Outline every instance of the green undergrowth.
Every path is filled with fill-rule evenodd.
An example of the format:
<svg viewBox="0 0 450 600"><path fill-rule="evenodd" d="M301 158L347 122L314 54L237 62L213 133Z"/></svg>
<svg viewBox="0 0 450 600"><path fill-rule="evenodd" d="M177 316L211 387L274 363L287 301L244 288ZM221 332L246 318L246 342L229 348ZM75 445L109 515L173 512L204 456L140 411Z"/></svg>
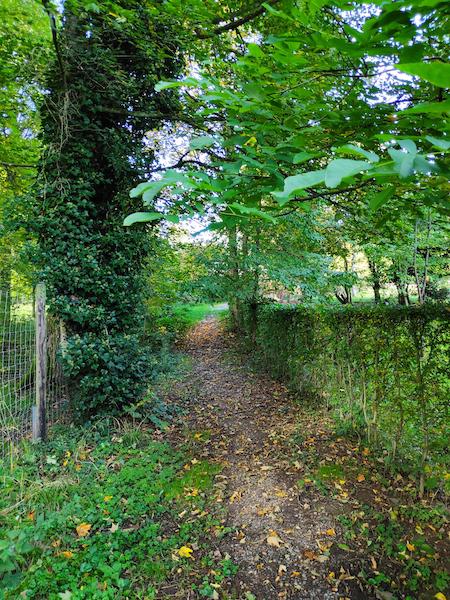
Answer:
<svg viewBox="0 0 450 600"><path fill-rule="evenodd" d="M227 314L228 310L225 304L213 304L203 303L181 304L182 303L161 307L150 306L148 310L145 329L148 338L155 341L157 346L161 342L168 343L179 340L190 328L210 315L214 315L220 318Z"/></svg>
<svg viewBox="0 0 450 600"><path fill-rule="evenodd" d="M59 429L48 443L37 446L25 446L19 462L11 470L9 465L2 469L2 486L0 494L0 598L7 600L19 598L36 598L49 600L108 599L150 599L170 596L175 589L193 597L217 597L216 588L236 571L228 558L213 553L210 540L224 535L221 517L212 507L212 484L220 466L192 458L187 447L174 448L159 437L161 433L127 422L107 419L81 429L69 427Z"/></svg>

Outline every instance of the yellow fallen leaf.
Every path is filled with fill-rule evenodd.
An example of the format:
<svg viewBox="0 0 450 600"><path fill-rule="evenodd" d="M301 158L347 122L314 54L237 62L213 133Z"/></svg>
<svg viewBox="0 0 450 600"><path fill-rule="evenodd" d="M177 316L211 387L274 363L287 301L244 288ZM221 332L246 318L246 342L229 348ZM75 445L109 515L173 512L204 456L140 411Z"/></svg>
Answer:
<svg viewBox="0 0 450 600"><path fill-rule="evenodd" d="M79 537L84 537L88 536L91 529L92 525L87 523L81 523L76 527L76 531Z"/></svg>
<svg viewBox="0 0 450 600"><path fill-rule="evenodd" d="M358 482L362 482L365 481L365 475L361 473L357 476L357 480Z"/></svg>
<svg viewBox="0 0 450 600"><path fill-rule="evenodd" d="M193 549L187 546L183 546L178 549L177 553L180 557L185 558L193 558L192 553L193 553Z"/></svg>
<svg viewBox="0 0 450 600"><path fill-rule="evenodd" d="M292 571L291 576L291 577L295 578L300 576L301 574L301 572L297 571Z"/></svg>
<svg viewBox="0 0 450 600"><path fill-rule="evenodd" d="M68 559L73 557L74 556L73 552L69 551L63 551L59 553L62 557L63 556Z"/></svg>
<svg viewBox="0 0 450 600"><path fill-rule="evenodd" d="M416 532L420 534L421 535L425 534L424 533L423 529L418 525L415 528Z"/></svg>
<svg viewBox="0 0 450 600"><path fill-rule="evenodd" d="M196 433L195 433L193 437L194 437L195 440L200 440L202 436L202 433L198 432Z"/></svg>
<svg viewBox="0 0 450 600"><path fill-rule="evenodd" d="M369 455L370 452L368 448L364 448L362 452L363 455L365 456Z"/></svg>
<svg viewBox="0 0 450 600"><path fill-rule="evenodd" d="M415 546L409 542L407 542L406 545L408 550L411 552L415 550Z"/></svg>
<svg viewBox="0 0 450 600"><path fill-rule="evenodd" d="M437 599L435 600L447 600L445 595L443 593L439 592L433 597Z"/></svg>
<svg viewBox="0 0 450 600"><path fill-rule="evenodd" d="M104 496L103 500L105 501L103 502L108 502L114 497L110 495L106 495L107 496Z"/></svg>
<svg viewBox="0 0 450 600"><path fill-rule="evenodd" d="M335 528L331 528L326 530L326 534L329 536L335 536L336 534L335 530L333 529Z"/></svg>
<svg viewBox="0 0 450 600"><path fill-rule="evenodd" d="M269 534L266 539L267 544L273 547L279 547L282 543L282 541L278 535L275 531L270 531Z"/></svg>
<svg viewBox="0 0 450 600"><path fill-rule="evenodd" d="M230 495L229 502L231 504L235 502L241 498L241 492L237 490Z"/></svg>

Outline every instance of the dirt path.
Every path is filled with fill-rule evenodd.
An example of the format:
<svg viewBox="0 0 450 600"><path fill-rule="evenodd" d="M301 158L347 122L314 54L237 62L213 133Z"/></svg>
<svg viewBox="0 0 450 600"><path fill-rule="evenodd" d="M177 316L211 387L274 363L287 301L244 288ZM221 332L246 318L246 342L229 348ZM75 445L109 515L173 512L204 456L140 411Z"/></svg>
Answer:
<svg viewBox="0 0 450 600"><path fill-rule="evenodd" d="M201 454L211 460L219 461L224 467L216 482L217 501L223 503L227 510L227 527L233 528L233 533L225 537L219 547L222 554L228 554L239 567L231 592L233 597L252 600L301 599L370 598L360 590L355 577L340 567L343 552L338 547L340 532L335 518L345 511L345 505L332 498L323 498L312 489L300 490L298 486L300 464L294 462L286 445L298 426L298 409L283 386L261 375L254 375L245 364L236 364L236 355L231 361L232 341L222 330L216 319L210 318L195 327L187 338L184 349L192 360L193 367L187 379L173 393L189 400L187 426L197 440L202 441Z"/></svg>

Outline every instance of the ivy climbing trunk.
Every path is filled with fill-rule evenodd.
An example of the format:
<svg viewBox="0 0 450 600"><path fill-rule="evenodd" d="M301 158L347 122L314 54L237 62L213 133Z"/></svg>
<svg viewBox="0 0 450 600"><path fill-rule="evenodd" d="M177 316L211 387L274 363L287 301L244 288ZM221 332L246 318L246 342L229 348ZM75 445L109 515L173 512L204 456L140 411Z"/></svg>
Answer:
<svg viewBox="0 0 450 600"><path fill-rule="evenodd" d="M175 76L179 73L178 45L169 21L159 12L157 21L151 9L134 0L118 0L114 13L101 3L86 6L73 0L65 2L62 24L54 36L55 60L48 70L47 83L48 92L42 110L44 152L40 164L35 206L41 277L46 281L51 310L64 321L68 337L64 356L66 372L72 381L72 399L78 415L87 416L103 411L113 412L140 398L145 391L148 359L140 344L140 331L143 325L142 302L142 265L147 253L149 232L144 226L127 229L122 226L124 216L136 208L129 197L128 190L146 175L146 166L153 156L144 145L144 135L174 112L176 104L169 92L156 94L153 87L160 79Z"/></svg>

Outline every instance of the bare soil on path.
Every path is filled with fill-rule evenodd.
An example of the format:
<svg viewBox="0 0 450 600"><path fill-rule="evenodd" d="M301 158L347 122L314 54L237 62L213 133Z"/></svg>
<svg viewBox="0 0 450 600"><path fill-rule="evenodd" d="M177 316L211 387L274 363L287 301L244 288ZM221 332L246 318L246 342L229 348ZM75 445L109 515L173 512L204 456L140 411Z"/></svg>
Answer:
<svg viewBox="0 0 450 600"><path fill-rule="evenodd" d="M199 455L222 465L223 469L216 477L215 492L217 501L226 508L226 526L233 530L216 545L223 556L228 555L239 568L227 597L253 600L306 599L329 600L341 598L359 599L375 597L362 590L354 572L360 568L357 561L352 565L339 546L341 532L336 518L348 510L347 504L332 497L323 497L310 485L300 489L298 483L302 465L293 460L289 447L290 440L301 423L300 407L289 395L284 386L260 374L254 374L244 360L240 361L234 352L232 335L224 331L217 319L211 317L197 325L186 338L182 349L192 360L192 369L184 380L176 384L170 392L172 399L183 398L186 408L185 425L200 446ZM302 437L320 434L320 427L314 419L303 423Z"/></svg>

